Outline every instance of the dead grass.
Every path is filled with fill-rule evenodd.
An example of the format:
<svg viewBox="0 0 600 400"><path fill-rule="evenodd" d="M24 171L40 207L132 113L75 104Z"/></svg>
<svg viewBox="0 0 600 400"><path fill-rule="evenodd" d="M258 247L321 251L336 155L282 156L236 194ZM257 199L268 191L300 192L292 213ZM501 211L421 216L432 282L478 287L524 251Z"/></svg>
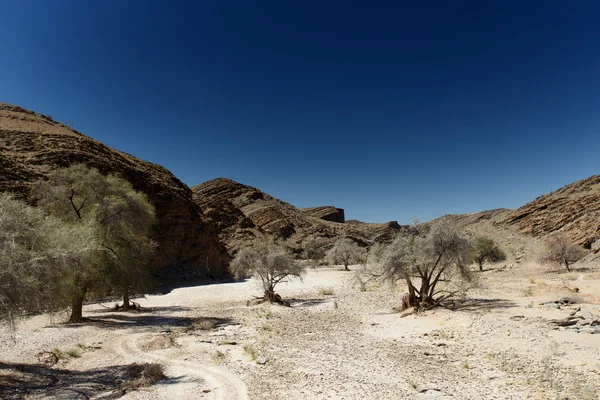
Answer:
<svg viewBox="0 0 600 400"><path fill-rule="evenodd" d="M149 386L166 378L163 365L156 363L148 363L142 364L134 363L125 368L121 381L118 388L124 393L130 392L139 388Z"/></svg>
<svg viewBox="0 0 600 400"><path fill-rule="evenodd" d="M334 289L330 287L320 287L319 289L318 287L317 293L322 296L330 296L335 294Z"/></svg>

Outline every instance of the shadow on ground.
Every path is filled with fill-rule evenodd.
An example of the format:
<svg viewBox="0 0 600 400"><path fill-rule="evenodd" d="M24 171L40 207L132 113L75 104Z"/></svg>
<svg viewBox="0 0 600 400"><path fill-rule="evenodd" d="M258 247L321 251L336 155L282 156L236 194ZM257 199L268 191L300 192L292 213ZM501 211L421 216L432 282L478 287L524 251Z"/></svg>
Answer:
<svg viewBox="0 0 600 400"><path fill-rule="evenodd" d="M454 310L467 311L489 311L497 309L506 309L511 308L518 307L518 304L512 301L505 299L466 299L464 300L458 300L454 301L453 307L449 307Z"/></svg>
<svg viewBox="0 0 600 400"><path fill-rule="evenodd" d="M311 307L316 306L327 303L331 301L331 299L325 298L305 298L301 299L293 298L286 298L286 301L288 301L292 307Z"/></svg>
<svg viewBox="0 0 600 400"><path fill-rule="evenodd" d="M127 366L123 365L118 365L82 371L77 371L65 369L54 369L41 364L0 363L0 399L21 399L29 397L35 397L69 399L115 399L124 395L117 385L117 380ZM182 378L178 378L170 378L160 382L160 384L175 384Z"/></svg>
<svg viewBox="0 0 600 400"><path fill-rule="evenodd" d="M186 307L157 307L151 311L135 312L103 312L102 316L90 318L81 323L55 325L51 327L58 327L64 329L76 329L82 327L91 325L96 327L110 329L139 328L158 328L167 332L173 328L188 328L193 329L200 321L210 320L214 327L220 327L228 325L240 324L229 317L191 317L175 316L171 315L174 309L179 312ZM160 312L156 313L152 311L160 309Z"/></svg>

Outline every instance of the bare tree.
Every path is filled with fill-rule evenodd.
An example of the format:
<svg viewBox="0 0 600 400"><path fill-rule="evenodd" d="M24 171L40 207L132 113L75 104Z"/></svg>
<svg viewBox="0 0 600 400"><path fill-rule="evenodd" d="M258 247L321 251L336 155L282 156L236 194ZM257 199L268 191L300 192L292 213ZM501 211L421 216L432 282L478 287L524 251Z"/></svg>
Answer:
<svg viewBox="0 0 600 400"><path fill-rule="evenodd" d="M556 235L549 239L546 248L546 254L543 258L543 261L560 264L564 265L567 271L571 272L571 264L579 260L587 254L586 250L579 246L571 242L563 235Z"/></svg>
<svg viewBox="0 0 600 400"><path fill-rule="evenodd" d="M264 299L270 302L282 302L281 297L275 293L275 289L276 285L292 277L302 278L305 268L294 260L288 249L284 246L278 243L267 240L259 240L249 247L244 248L239 251L230 264L229 269L236 279L241 279L247 276L253 276L260 281L264 295Z"/></svg>
<svg viewBox="0 0 600 400"><path fill-rule="evenodd" d="M144 195L135 191L129 182L111 175L104 176L97 170L81 164L75 164L68 168L54 170L48 175L48 179L37 183L32 190L32 197L37 201L38 205L71 227L63 230L65 238L78 229L87 233L79 239L84 239L79 250L74 252L67 248L57 248L62 251L59 255L67 266L64 270L63 282L71 300L71 311L70 322L78 322L82 320L82 308L85 297L95 290L100 294L108 286L113 288L118 287L123 294L125 307L129 306L129 290L133 287L140 287L151 275L146 272L148 252L151 248L148 238L154 219L154 210ZM78 235L72 234L70 239L77 243Z"/></svg>
<svg viewBox="0 0 600 400"><path fill-rule="evenodd" d="M456 294L456 291L451 290L448 284L455 280L472 280L472 273L468 267L471 248L469 241L452 226L444 222L440 222L431 227L426 235L412 235L399 237L387 248L382 261L382 277L394 283L402 279L406 284L408 292L406 306L425 307L431 307ZM445 287L440 287L443 280Z"/></svg>
<svg viewBox="0 0 600 400"><path fill-rule="evenodd" d="M484 237L477 237L473 245L472 256L473 261L477 263L480 271L483 271L483 264L486 260L490 262L494 262L501 261L506 259L506 255L497 245L492 239Z"/></svg>
<svg viewBox="0 0 600 400"><path fill-rule="evenodd" d="M355 242L349 238L344 238L335 243L335 244L331 249L327 251L326 257L331 264L343 264L346 271L349 271L349 265L359 263L363 261L365 257L365 251Z"/></svg>

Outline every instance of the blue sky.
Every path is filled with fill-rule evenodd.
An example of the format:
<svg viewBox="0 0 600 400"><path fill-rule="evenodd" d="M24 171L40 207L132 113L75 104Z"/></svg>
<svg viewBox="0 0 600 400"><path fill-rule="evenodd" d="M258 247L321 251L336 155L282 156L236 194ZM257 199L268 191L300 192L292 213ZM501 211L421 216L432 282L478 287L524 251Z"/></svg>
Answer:
<svg viewBox="0 0 600 400"><path fill-rule="evenodd" d="M332 204L345 209L347 218L377 222L396 220L405 224L413 216L426 220L449 213L472 212L502 207L515 208L568 183L600 172L600 3L589 1L439 1L421 2L225 1L169 2L147 1L23 1L3 3L0 15L0 32L3 42L0 64L0 100L48 114L115 148L164 166L190 186L217 177L227 177L255 187L300 207Z"/></svg>

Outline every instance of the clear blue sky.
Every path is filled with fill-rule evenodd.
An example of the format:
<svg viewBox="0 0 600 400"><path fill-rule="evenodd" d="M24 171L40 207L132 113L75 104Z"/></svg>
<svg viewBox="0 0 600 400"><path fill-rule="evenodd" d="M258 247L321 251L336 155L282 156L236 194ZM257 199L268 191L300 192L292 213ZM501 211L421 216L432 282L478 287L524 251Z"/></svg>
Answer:
<svg viewBox="0 0 600 400"><path fill-rule="evenodd" d="M600 172L600 3L593 1L430 1L426 2L240 1L25 1L3 2L0 14L0 101L21 105L53 117L110 146L164 166L190 186L217 177L228 177L257 188L300 207L332 204L346 209L346 217L375 222L393 220L405 223L413 216L426 220L448 213L462 213L502 207L515 208L563 185Z"/></svg>

